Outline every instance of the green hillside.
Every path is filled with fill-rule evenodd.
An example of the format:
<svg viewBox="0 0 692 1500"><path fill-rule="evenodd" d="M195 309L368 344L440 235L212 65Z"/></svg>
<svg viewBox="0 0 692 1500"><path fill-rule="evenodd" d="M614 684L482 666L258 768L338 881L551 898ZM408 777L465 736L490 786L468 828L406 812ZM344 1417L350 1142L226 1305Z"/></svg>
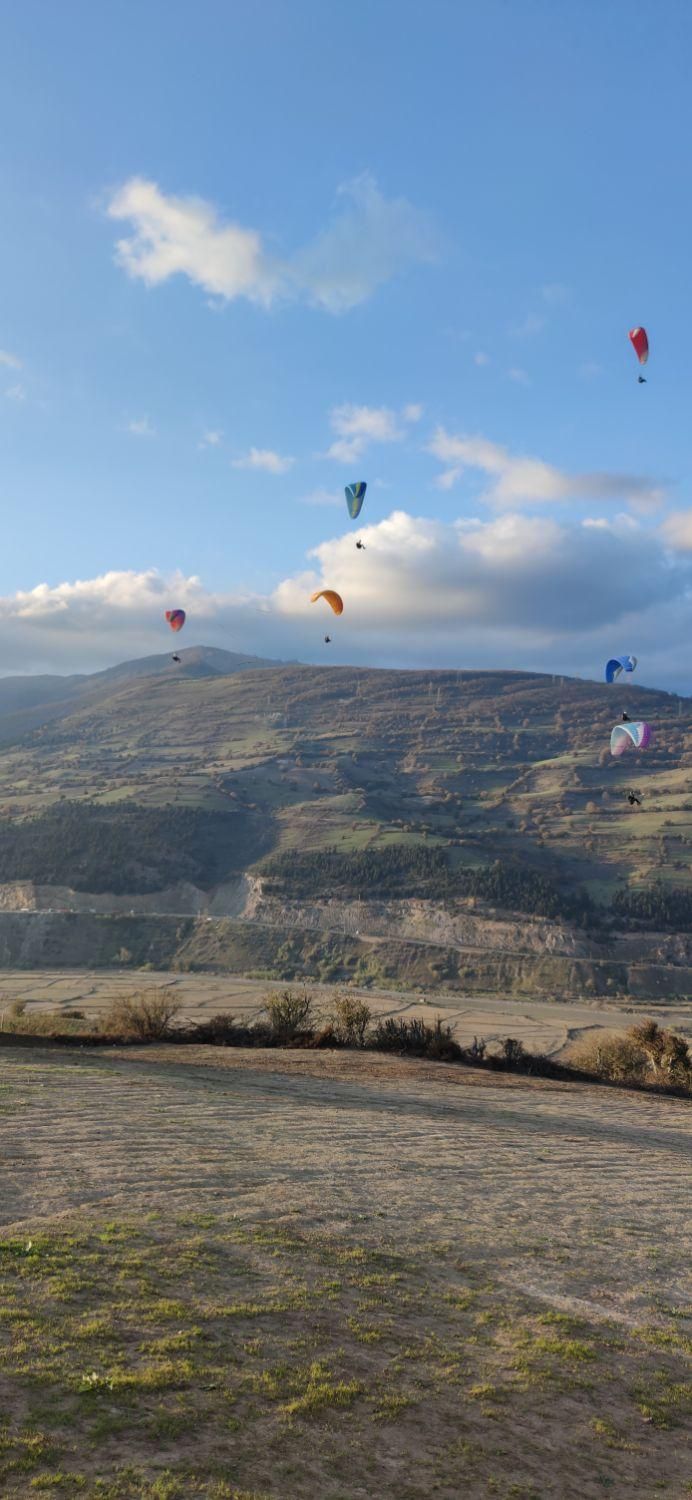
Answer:
<svg viewBox="0 0 692 1500"><path fill-rule="evenodd" d="M486 871L496 865L516 874L494 898L517 909L577 917L585 895L596 903L610 903L620 889L659 882L684 889L690 882L692 715L690 701L654 691L512 672L405 672L267 665L255 670L172 673L166 668L142 677L116 671L80 681L79 697L58 710L54 699L43 723L0 747L0 880L30 879L101 890L157 889L177 874L207 888L238 869L265 869L268 883L285 895L356 894L397 887L399 893L493 899ZM614 762L608 754L609 734L625 703L630 716L647 718L655 730L650 751ZM643 796L643 808L630 810L624 793L633 784ZM423 849L437 857L425 865L415 853ZM319 851L331 860L305 860Z"/></svg>

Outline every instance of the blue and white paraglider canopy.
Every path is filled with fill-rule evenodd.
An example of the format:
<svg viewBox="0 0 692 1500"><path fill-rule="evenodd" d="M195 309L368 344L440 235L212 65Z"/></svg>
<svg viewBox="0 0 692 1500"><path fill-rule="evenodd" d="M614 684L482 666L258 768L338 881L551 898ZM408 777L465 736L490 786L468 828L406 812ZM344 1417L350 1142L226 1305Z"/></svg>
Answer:
<svg viewBox="0 0 692 1500"><path fill-rule="evenodd" d="M637 665L637 658L632 655L624 655L617 658L613 657L607 662L605 670L605 681L610 684L624 671L630 673L634 671Z"/></svg>

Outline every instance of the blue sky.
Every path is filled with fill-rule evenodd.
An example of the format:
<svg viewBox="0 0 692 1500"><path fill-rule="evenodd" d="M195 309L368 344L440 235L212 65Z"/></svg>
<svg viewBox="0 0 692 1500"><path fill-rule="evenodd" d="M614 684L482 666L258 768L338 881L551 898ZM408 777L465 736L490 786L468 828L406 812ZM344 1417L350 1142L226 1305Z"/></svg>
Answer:
<svg viewBox="0 0 692 1500"><path fill-rule="evenodd" d="M190 611L186 640L323 661L322 624L305 599L315 583L341 587L347 604L328 659L402 665L533 666L599 676L603 654L636 651L643 680L686 690L692 572L689 279L692 13L674 0L656 12L627 3L473 0L247 0L149 0L110 7L28 0L2 11L0 57L0 480L4 522L0 585L5 671L89 667L167 645L161 608L183 602ZM341 498L344 482L369 480L360 555ZM652 344L648 385L639 388L627 328L645 322Z"/></svg>

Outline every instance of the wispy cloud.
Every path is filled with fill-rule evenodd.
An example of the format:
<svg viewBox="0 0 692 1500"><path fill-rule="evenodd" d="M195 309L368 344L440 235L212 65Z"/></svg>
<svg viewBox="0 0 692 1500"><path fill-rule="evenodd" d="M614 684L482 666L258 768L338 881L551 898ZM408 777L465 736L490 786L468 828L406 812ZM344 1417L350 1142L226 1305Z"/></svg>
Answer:
<svg viewBox="0 0 692 1500"><path fill-rule="evenodd" d="M152 438L156 436L156 430L150 422L148 416L130 420L127 425L127 430L132 436L147 438Z"/></svg>
<svg viewBox="0 0 692 1500"><path fill-rule="evenodd" d="M545 316L531 312L510 328L510 334L515 337L522 338L529 338L534 336L541 332L545 326L546 320Z"/></svg>
<svg viewBox="0 0 692 1500"><path fill-rule="evenodd" d="M440 488L450 490L467 470L478 471L491 478L491 484L480 497L485 503L501 508L511 508L525 504L594 500L619 500L640 509L654 509L663 502L664 488L646 476L601 472L570 473L562 471L540 459L509 453L507 449L480 436L469 437L450 434L439 426L427 449L446 466L436 482Z"/></svg>
<svg viewBox="0 0 692 1500"><path fill-rule="evenodd" d="M0 365L14 370L18 370L22 368L22 362L19 357L5 350L0 349Z"/></svg>
<svg viewBox="0 0 692 1500"><path fill-rule="evenodd" d="M128 223L134 232L116 242L116 261L132 277L154 287L182 274L212 297L228 301L242 297L268 308L278 300L299 298L333 313L343 313L368 299L377 288L414 264L434 261L437 254L437 236L425 216L404 199L385 199L372 175L366 173L339 188L340 205L330 224L313 241L284 260L269 254L258 230L225 220L215 205L201 198L167 195L153 180L131 177L112 194L106 209L111 219Z"/></svg>
<svg viewBox="0 0 692 1500"><path fill-rule="evenodd" d="M223 434L221 430L209 430L204 432L198 444L198 448L202 449L213 448L220 446L223 440Z"/></svg>
<svg viewBox="0 0 692 1500"><path fill-rule="evenodd" d="M343 505L344 501L344 494L324 488L318 488L300 497L300 503L311 506L335 508Z"/></svg>
<svg viewBox="0 0 692 1500"><path fill-rule="evenodd" d="M490 357L485 351L479 351L474 354L474 363L479 367L486 367L490 365L491 361Z"/></svg>
<svg viewBox="0 0 692 1500"><path fill-rule="evenodd" d="M274 451L251 447L248 453L233 461L233 467L240 469L251 469L264 471L276 475L284 474L292 467L295 461L294 457L281 455Z"/></svg>
<svg viewBox="0 0 692 1500"><path fill-rule="evenodd" d="M581 364L578 369L578 374L581 379L588 380L592 380L598 377L602 372L602 366L594 361L586 361Z"/></svg>
<svg viewBox="0 0 692 1500"><path fill-rule="evenodd" d="M682 511L672 512L662 521L661 532L664 540L673 550L681 552L692 552L692 508Z"/></svg>
<svg viewBox="0 0 692 1500"><path fill-rule="evenodd" d="M520 367L511 367L507 373L509 378L513 383L527 386L531 384L530 378L526 370Z"/></svg>
<svg viewBox="0 0 692 1500"><path fill-rule="evenodd" d="M405 434L395 412L389 409L355 405L347 403L332 409L330 416L330 424L337 437L327 451L327 456L341 462L355 461L370 443L389 443L401 440Z"/></svg>
<svg viewBox="0 0 692 1500"><path fill-rule="evenodd" d="M562 283L557 282L544 284L541 289L541 295L544 302L550 307L556 307L563 306L571 300L571 289Z"/></svg>
<svg viewBox="0 0 692 1500"><path fill-rule="evenodd" d="M342 463L355 462L370 444L400 442L406 436L406 426L417 423L422 416L423 408L417 404L408 404L399 414L388 408L361 406L347 403L332 409L330 413L330 425L337 436L328 449L326 456Z"/></svg>
<svg viewBox="0 0 692 1500"><path fill-rule="evenodd" d="M21 383L16 383L6 389L5 394L6 398L16 402L22 402L26 400L27 396L27 392L25 386Z"/></svg>

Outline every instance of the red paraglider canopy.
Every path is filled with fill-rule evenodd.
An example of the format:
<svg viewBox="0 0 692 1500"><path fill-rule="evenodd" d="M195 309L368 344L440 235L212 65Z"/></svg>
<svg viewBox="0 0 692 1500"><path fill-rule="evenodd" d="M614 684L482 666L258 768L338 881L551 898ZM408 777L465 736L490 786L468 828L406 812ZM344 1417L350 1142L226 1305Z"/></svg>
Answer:
<svg viewBox="0 0 692 1500"><path fill-rule="evenodd" d="M181 630L185 622L186 614L184 610L180 609L165 611L165 617L171 628L176 633Z"/></svg>
<svg viewBox="0 0 692 1500"><path fill-rule="evenodd" d="M646 331L643 327L637 327L629 331L629 337L639 361L642 365L646 363L648 359L649 349L648 337Z"/></svg>

